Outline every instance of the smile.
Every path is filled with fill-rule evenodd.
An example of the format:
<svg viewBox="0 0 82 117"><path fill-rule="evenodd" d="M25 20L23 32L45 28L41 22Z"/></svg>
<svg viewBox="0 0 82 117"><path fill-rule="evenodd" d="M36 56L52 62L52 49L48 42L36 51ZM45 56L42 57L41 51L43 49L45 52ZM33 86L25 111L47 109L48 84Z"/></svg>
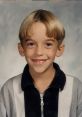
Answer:
<svg viewBox="0 0 82 117"><path fill-rule="evenodd" d="M46 59L32 59L33 62L37 64L42 64L46 62L48 60Z"/></svg>

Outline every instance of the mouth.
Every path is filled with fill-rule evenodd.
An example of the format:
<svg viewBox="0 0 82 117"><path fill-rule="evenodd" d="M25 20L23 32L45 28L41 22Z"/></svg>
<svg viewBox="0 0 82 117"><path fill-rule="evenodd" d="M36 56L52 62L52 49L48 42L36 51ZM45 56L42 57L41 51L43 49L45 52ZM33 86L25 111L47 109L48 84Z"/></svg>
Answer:
<svg viewBox="0 0 82 117"><path fill-rule="evenodd" d="M38 64L43 64L48 60L46 59L32 59L33 63Z"/></svg>

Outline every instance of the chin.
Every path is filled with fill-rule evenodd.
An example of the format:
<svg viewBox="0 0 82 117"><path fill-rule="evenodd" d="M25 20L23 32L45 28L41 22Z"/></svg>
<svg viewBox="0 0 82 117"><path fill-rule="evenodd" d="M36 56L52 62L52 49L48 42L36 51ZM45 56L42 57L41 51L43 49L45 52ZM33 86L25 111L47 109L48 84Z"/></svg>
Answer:
<svg viewBox="0 0 82 117"><path fill-rule="evenodd" d="M40 68L34 68L33 71L38 74L41 74L45 72L47 70L43 68L44 69Z"/></svg>
<svg viewBox="0 0 82 117"><path fill-rule="evenodd" d="M47 65L46 67L42 66L33 66L35 67L31 66L30 69L31 71L37 74L41 74L45 72L46 70L47 72Z"/></svg>
<svg viewBox="0 0 82 117"><path fill-rule="evenodd" d="M48 61L43 64L35 64L33 63L28 66L30 66L30 70L36 73L40 74L46 72L48 69L49 71L50 65L51 67L51 62Z"/></svg>

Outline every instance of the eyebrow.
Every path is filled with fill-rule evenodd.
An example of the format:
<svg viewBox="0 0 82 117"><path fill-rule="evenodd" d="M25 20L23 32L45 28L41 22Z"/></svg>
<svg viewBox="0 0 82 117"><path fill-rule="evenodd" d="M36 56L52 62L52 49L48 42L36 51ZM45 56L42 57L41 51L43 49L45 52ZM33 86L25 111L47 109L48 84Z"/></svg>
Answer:
<svg viewBox="0 0 82 117"><path fill-rule="evenodd" d="M56 39L49 38L44 40L45 41L50 41L54 42L55 40ZM25 38L25 42L31 41L35 41L35 40L31 38L27 38L26 40Z"/></svg>
<svg viewBox="0 0 82 117"><path fill-rule="evenodd" d="M55 39L50 39L52 38L44 40L47 41L53 41L54 43Z"/></svg>
<svg viewBox="0 0 82 117"><path fill-rule="evenodd" d="M33 39L29 38L27 38L26 40L25 38L25 42L31 41L35 41Z"/></svg>

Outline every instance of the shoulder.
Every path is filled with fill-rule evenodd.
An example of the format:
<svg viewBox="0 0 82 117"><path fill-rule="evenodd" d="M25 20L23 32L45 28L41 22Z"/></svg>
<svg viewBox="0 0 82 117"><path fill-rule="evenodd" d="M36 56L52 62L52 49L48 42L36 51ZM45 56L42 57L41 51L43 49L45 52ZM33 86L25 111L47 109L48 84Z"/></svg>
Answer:
<svg viewBox="0 0 82 117"><path fill-rule="evenodd" d="M66 80L68 80L73 81L73 85L75 85L75 87L79 87L82 86L82 81L80 80L78 80L80 79L76 77L71 75L66 75Z"/></svg>
<svg viewBox="0 0 82 117"><path fill-rule="evenodd" d="M70 75L67 74L66 76L66 80L73 80L73 84L77 86L81 85L80 86L82 85L82 81L80 80L78 80L80 79L74 76Z"/></svg>
<svg viewBox="0 0 82 117"><path fill-rule="evenodd" d="M65 89L66 89L70 90L69 89L73 91L71 92L77 95L80 95L82 92L82 81L80 80L78 79L80 78L77 78L71 75L66 75L66 80Z"/></svg>
<svg viewBox="0 0 82 117"><path fill-rule="evenodd" d="M72 90L74 95L76 95L81 96L82 94L82 81L80 80L78 80L80 79L70 75L66 75L66 79L68 82L69 80L71 84L72 81ZM70 85L70 84L69 83L69 85Z"/></svg>
<svg viewBox="0 0 82 117"><path fill-rule="evenodd" d="M82 81L80 80L78 80L80 79L73 76L67 75L67 79L70 79L68 78L72 79L73 82L72 85L73 83L72 88L72 97L71 106L70 113L70 117L74 117L79 116L77 117L82 117Z"/></svg>
<svg viewBox="0 0 82 117"><path fill-rule="evenodd" d="M19 86L20 81L21 83L22 74L20 74L18 75L13 77L7 80L4 84L1 89L1 93L6 93L4 92L12 91L14 86L14 82L16 82Z"/></svg>

